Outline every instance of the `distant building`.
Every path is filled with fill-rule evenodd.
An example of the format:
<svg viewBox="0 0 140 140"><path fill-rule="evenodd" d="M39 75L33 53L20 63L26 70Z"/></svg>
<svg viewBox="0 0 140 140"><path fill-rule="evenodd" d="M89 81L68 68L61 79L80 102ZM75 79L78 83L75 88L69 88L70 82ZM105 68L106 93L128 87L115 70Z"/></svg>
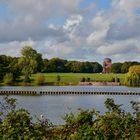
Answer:
<svg viewBox="0 0 140 140"><path fill-rule="evenodd" d="M103 73L110 73L111 63L112 65L112 60L109 58L105 58L103 62Z"/></svg>

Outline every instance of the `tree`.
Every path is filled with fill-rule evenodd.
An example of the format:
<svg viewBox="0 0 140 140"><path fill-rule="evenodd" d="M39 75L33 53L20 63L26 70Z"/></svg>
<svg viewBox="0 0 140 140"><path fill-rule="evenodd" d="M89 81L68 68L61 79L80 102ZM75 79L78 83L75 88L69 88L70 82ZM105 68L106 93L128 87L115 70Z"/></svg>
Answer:
<svg viewBox="0 0 140 140"><path fill-rule="evenodd" d="M0 81L1 81L6 73L12 73L9 68L8 69L9 64L13 62L13 58L9 56L4 55L0 55Z"/></svg>
<svg viewBox="0 0 140 140"><path fill-rule="evenodd" d="M0 124L0 139L3 140L41 140L45 139L46 135L48 135L51 133L52 125L46 118L42 121L38 119L38 121L36 122L32 122L32 119L29 112L27 110L23 109L16 109L16 99L10 98L6 96L2 101L4 102L0 102L0 117L2 116L3 119L1 123Z"/></svg>
<svg viewBox="0 0 140 140"><path fill-rule="evenodd" d="M69 72L80 73L98 73L102 72L102 67L99 63L95 62L87 62L89 61L85 62L73 61L68 61L66 65L66 66L69 71Z"/></svg>
<svg viewBox="0 0 140 140"><path fill-rule="evenodd" d="M81 72L84 73L92 73L93 68L92 70L92 64L89 62L81 62Z"/></svg>
<svg viewBox="0 0 140 140"><path fill-rule="evenodd" d="M102 65L97 62L91 62L93 71L91 72L96 73L101 73L103 69Z"/></svg>
<svg viewBox="0 0 140 140"><path fill-rule="evenodd" d="M39 68L42 62L43 65L43 60L41 58L41 54L37 53L37 51L33 49L31 49L33 48L29 46L25 46L22 50L21 52L22 56L19 60L19 64L22 65L22 72L23 72L25 76L24 81L25 83L30 81L30 78L31 74L35 72L40 69L41 70L40 68Z"/></svg>
<svg viewBox="0 0 140 140"><path fill-rule="evenodd" d="M111 73L121 73L121 69L123 64L121 63L113 63L111 66Z"/></svg>
<svg viewBox="0 0 140 140"><path fill-rule="evenodd" d="M140 65L136 65L138 66L132 66L129 68L129 72L126 74L125 79L125 84L128 86L140 86Z"/></svg>
<svg viewBox="0 0 140 140"><path fill-rule="evenodd" d="M18 60L19 62L19 58L16 58L14 57L12 62L11 62L7 68L8 70L7 71L13 74L13 81L15 81L19 78L21 74L22 67L23 66L19 65Z"/></svg>
<svg viewBox="0 0 140 140"><path fill-rule="evenodd" d="M122 65L121 72L123 73L127 73L129 69L130 65L131 66L130 62L124 62Z"/></svg>
<svg viewBox="0 0 140 140"><path fill-rule="evenodd" d="M58 83L60 83L61 79L60 75L56 75L58 76L56 78Z"/></svg>
<svg viewBox="0 0 140 140"><path fill-rule="evenodd" d="M65 65L66 65L67 61L68 60L64 60L59 58L54 58L50 59L49 61L47 60L45 60L45 65L46 69L45 67L46 71L47 72L67 72L67 69Z"/></svg>
<svg viewBox="0 0 140 140"><path fill-rule="evenodd" d="M4 73L4 67L1 63L0 65L0 81L2 81Z"/></svg>
<svg viewBox="0 0 140 140"><path fill-rule="evenodd" d="M16 104L16 99L13 99L6 96L4 100L0 101L0 116L2 120L0 124L0 139L3 140L22 140L20 139L27 140L64 140L139 140L140 136L140 103L131 101L132 107L132 113L126 112L120 108L121 105L115 104L114 100L109 98L105 101L105 105L108 111L104 113L99 112L94 109L90 110L85 110L79 109L76 114L71 112L70 114L66 114L64 117L65 124L60 126L59 124L54 126L50 123L48 119L44 117L42 119L38 119L38 121L33 121L28 111L23 109L17 109Z"/></svg>
<svg viewBox="0 0 140 140"><path fill-rule="evenodd" d="M93 124L93 117L96 113L94 109L90 111L89 110L85 110L79 109L79 111L77 115L75 115L72 113L69 114L71 115L65 115L64 118L65 122L66 120L66 125L64 125L64 128L63 126L61 133L60 131L60 135L61 137L61 134L63 139L74 140L94 140L95 136L94 135L94 129L92 128Z"/></svg>
<svg viewBox="0 0 140 140"><path fill-rule="evenodd" d="M6 84L9 85L7 84L12 84L13 82L13 74L12 73L8 73L4 76L3 80L5 85Z"/></svg>
<svg viewBox="0 0 140 140"><path fill-rule="evenodd" d="M44 85L45 83L45 77L42 73L38 73L35 78L35 83L38 85Z"/></svg>
<svg viewBox="0 0 140 140"><path fill-rule="evenodd" d="M48 66L49 60L47 59L43 59L43 66L44 66L42 71L43 73L50 72L48 70Z"/></svg>
<svg viewBox="0 0 140 140"><path fill-rule="evenodd" d="M66 65L66 66L69 71L70 72L79 73L83 71L84 71L84 66L82 62L76 61L69 61Z"/></svg>
<svg viewBox="0 0 140 140"><path fill-rule="evenodd" d="M43 57L42 59L42 54L38 53L37 53L36 57L37 65L36 72L43 72L44 66Z"/></svg>
<svg viewBox="0 0 140 140"><path fill-rule="evenodd" d="M125 62L122 64L121 71L123 73L127 73L128 72L130 67L136 65L140 65L139 63L134 61L135 62Z"/></svg>

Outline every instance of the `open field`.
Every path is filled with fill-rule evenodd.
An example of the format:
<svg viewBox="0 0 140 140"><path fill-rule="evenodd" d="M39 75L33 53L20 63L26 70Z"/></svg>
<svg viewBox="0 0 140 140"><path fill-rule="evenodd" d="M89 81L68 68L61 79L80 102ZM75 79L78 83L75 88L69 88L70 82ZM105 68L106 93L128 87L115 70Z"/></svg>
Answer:
<svg viewBox="0 0 140 140"><path fill-rule="evenodd" d="M124 81L125 74L96 74L90 73L92 74L86 73L45 73L46 82L49 83L55 82L56 84L57 80L57 75L59 75L61 80L60 79L60 83L62 83L66 84L66 85L70 83L75 85L76 84L84 77L86 78L90 78L92 82L93 81L111 81L113 77L114 78L119 78L122 85ZM32 79L35 79L36 75L35 73L33 76L32 74Z"/></svg>
<svg viewBox="0 0 140 140"><path fill-rule="evenodd" d="M111 81L113 77L114 78L119 78L120 82L123 86L124 82L124 80L125 74L105 74L89 73L44 73L45 79L46 80L46 84L44 85L70 85L70 84L73 85L77 85L80 80L84 77L85 79L90 78L91 81L97 81L95 82L99 81L101 82L104 81ZM29 85L34 86L35 84L36 86L35 81L37 74L32 74L31 79L31 83L27 84L24 84L23 82L24 76L21 76L19 80L15 83L11 84L14 85ZM60 76L60 80L59 84L58 83L57 78L58 74ZM4 85L4 83L1 83L1 85Z"/></svg>

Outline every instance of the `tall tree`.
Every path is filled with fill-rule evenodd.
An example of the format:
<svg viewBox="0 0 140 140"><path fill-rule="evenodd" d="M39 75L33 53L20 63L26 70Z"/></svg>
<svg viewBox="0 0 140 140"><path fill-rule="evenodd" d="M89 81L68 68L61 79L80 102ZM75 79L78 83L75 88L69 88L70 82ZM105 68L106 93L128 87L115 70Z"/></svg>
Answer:
<svg viewBox="0 0 140 140"><path fill-rule="evenodd" d="M129 68L129 72L126 74L125 80L125 84L128 86L140 86L140 65L136 65L138 66L132 66Z"/></svg>
<svg viewBox="0 0 140 140"><path fill-rule="evenodd" d="M13 58L9 56L4 55L0 55L0 80L2 80L5 74L9 72L10 72L11 69L8 68L9 64L13 62Z"/></svg>
<svg viewBox="0 0 140 140"><path fill-rule="evenodd" d="M127 73L128 72L130 67L135 65L139 65L140 63L133 61L135 62L129 62L131 61L127 62L124 62L121 68L121 72L123 73Z"/></svg>
<svg viewBox="0 0 140 140"><path fill-rule="evenodd" d="M121 63L113 63L111 66L111 72L114 73L121 73L121 69L123 64ZM126 71L127 71L127 70L126 69Z"/></svg>
<svg viewBox="0 0 140 140"><path fill-rule="evenodd" d="M92 64L92 70L93 68L92 72L95 73L100 73L104 70L103 69L102 65L97 62L91 62Z"/></svg>
<svg viewBox="0 0 140 140"><path fill-rule="evenodd" d="M65 60L58 58L54 58L50 59L49 61L47 60L45 60L45 65L46 69L45 67L46 71L47 72L66 72L67 70L65 65L67 62L67 60Z"/></svg>
<svg viewBox="0 0 140 140"><path fill-rule="evenodd" d="M22 55L20 59L19 60L19 64L22 65L22 71L24 74L25 75L24 82L29 82L30 80L30 78L31 74L37 71L39 66L40 66L41 62L43 65L43 61L41 55L42 54L37 53L37 51L33 49L33 48L29 46L25 46L22 50L21 53Z"/></svg>

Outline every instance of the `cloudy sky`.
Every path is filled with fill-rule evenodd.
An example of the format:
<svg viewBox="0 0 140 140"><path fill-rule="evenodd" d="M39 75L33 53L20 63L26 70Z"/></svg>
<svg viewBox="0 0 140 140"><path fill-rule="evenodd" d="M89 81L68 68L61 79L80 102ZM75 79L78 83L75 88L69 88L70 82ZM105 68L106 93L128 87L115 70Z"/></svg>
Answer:
<svg viewBox="0 0 140 140"><path fill-rule="evenodd" d="M33 46L38 52L42 53L44 58L60 57L64 59L75 60L73 59L84 61L97 61L102 62L104 57L110 57L114 62L119 61L131 61L135 60L140 61L140 0L0 0L0 54L4 54L12 56L20 56L20 51L23 46L29 45Z"/></svg>

